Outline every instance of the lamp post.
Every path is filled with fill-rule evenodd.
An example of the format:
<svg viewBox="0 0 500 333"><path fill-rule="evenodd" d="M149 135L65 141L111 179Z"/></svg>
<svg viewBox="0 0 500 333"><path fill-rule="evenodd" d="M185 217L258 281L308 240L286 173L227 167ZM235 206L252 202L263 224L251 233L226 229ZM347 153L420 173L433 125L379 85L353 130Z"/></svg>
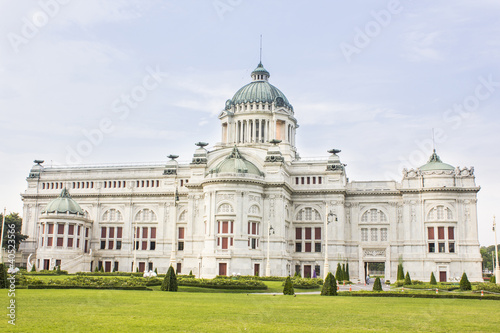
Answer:
<svg viewBox="0 0 500 333"><path fill-rule="evenodd" d="M324 273L323 275L325 279L329 271L329 267L328 248L328 224L330 224L333 220L335 216L335 220L337 220L337 218L335 214L331 211L329 211L328 207L328 203L326 203L325 216L325 250L324 269Z"/></svg>
<svg viewBox="0 0 500 333"><path fill-rule="evenodd" d="M266 272L266 276L270 276L270 237L271 233L274 234L274 229L270 224L270 220L268 223L268 234L267 251L267 255Z"/></svg>
<svg viewBox="0 0 500 333"><path fill-rule="evenodd" d="M6 209L4 206L4 210L2 224L2 228L0 242L0 264L3 264L3 239L5 223Z"/></svg>
<svg viewBox="0 0 500 333"><path fill-rule="evenodd" d="M496 231L496 226L495 215L493 218L493 229L495 236L495 257L496 261L495 274L496 284L500 284L500 269L498 259L498 247Z"/></svg>

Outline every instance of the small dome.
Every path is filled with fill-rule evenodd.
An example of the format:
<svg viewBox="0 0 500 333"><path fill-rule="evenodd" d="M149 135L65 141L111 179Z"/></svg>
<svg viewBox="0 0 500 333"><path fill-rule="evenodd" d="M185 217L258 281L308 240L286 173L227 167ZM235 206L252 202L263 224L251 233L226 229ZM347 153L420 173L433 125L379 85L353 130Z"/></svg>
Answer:
<svg viewBox="0 0 500 333"><path fill-rule="evenodd" d="M76 201L71 198L66 188L64 188L58 198L55 199L48 203L47 207L41 213L60 213L64 214L67 213L80 215L84 215L83 211Z"/></svg>
<svg viewBox="0 0 500 333"><path fill-rule="evenodd" d="M239 152L239 151L235 145L231 154L209 171L210 174L235 173L245 173L263 176L263 173L252 163L243 158Z"/></svg>
<svg viewBox="0 0 500 333"><path fill-rule="evenodd" d="M277 106L283 106L292 107L284 94L279 89L267 82L270 75L260 62L258 66L252 73L253 82L246 85L237 91L230 102L231 105L246 103L276 103Z"/></svg>
<svg viewBox="0 0 500 333"><path fill-rule="evenodd" d="M447 170L452 171L456 169L452 166L448 164L442 162L440 158L437 154L435 148L433 152L433 153L427 163L419 168L422 171L444 170Z"/></svg>

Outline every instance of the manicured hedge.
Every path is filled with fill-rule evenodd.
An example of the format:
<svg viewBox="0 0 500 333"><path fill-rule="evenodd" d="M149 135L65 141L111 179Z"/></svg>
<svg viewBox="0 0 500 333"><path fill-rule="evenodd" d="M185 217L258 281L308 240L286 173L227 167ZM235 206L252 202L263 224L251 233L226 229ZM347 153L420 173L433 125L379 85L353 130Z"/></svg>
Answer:
<svg viewBox="0 0 500 333"><path fill-rule="evenodd" d="M222 277L217 277L213 279L180 278L178 280L178 286L189 286L205 288L220 289L232 289L255 290L266 290L267 286L263 282L259 281L240 278L235 280Z"/></svg>
<svg viewBox="0 0 500 333"><path fill-rule="evenodd" d="M138 272L133 273L131 272L77 272L76 275L87 276L131 276L142 277L144 273Z"/></svg>
<svg viewBox="0 0 500 333"><path fill-rule="evenodd" d="M27 289L89 289L110 290L141 290L152 291L152 289L145 287L141 286L129 287L124 287L102 286L78 286L56 285L31 285L27 287L29 288Z"/></svg>
<svg viewBox="0 0 500 333"><path fill-rule="evenodd" d="M486 295L482 296L473 294L474 295L456 294L423 294L418 294L399 292L398 293L394 292L339 292L338 295L341 296L367 297L396 297L419 298L439 298L462 299L477 299L496 300L500 300L500 296Z"/></svg>

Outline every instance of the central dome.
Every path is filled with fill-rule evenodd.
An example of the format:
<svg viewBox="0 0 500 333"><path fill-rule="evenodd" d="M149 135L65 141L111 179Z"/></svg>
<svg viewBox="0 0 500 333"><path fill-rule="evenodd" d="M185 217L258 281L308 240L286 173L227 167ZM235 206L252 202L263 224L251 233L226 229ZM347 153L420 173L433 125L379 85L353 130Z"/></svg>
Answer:
<svg viewBox="0 0 500 333"><path fill-rule="evenodd" d="M263 176L263 173L251 162L245 159L240 153L236 146L235 146L232 151L230 155L229 155L217 165L209 171L209 174L239 173L251 174L259 176Z"/></svg>
<svg viewBox="0 0 500 333"><path fill-rule="evenodd" d="M233 105L248 103L275 103L279 106L283 106L292 107L284 94L279 89L267 82L270 75L268 71L263 66L260 62L258 66L252 73L252 77L254 81L244 86L236 92L231 101Z"/></svg>

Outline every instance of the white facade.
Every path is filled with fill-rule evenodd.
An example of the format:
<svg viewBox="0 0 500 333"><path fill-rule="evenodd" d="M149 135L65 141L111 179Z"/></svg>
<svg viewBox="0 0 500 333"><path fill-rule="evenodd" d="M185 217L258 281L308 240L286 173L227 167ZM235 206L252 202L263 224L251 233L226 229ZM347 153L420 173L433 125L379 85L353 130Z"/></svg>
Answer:
<svg viewBox="0 0 500 333"><path fill-rule="evenodd" d="M364 280L366 262L385 262L385 279L395 281L398 262L402 263L413 279L428 281L432 271L438 279L450 281L466 272L470 281L482 281L477 225L476 196L480 187L476 186L473 168L454 168L440 161L434 152L429 163L415 170L405 170L401 182L387 181L356 182L347 179L344 165L339 160L338 151L332 150L329 158L322 161L299 160L295 145L295 133L298 126L292 107L281 92L268 83L269 73L260 65L252 74L253 82L236 93L221 113L222 140L209 151L200 142L190 164L178 164L174 158L162 165L141 165L61 167L33 167L27 180L29 186L23 195L24 207L23 234L30 235L21 248L25 257L33 253L37 269L52 268L59 259L62 268L72 272L89 270L101 265L107 270L132 271L135 263L141 270L157 268L160 273L165 272L171 264L185 275L191 271L197 276L213 277L219 274L265 275L284 276L300 271L303 276L312 276L315 269L322 278L325 272L325 255L327 250L329 271L335 272L337 263L349 263L351 281ZM47 230L42 226L49 223L65 225L65 233L74 224L88 225L89 231L89 248L84 252L82 240L78 249L75 241L68 247L68 234L63 234L63 246L47 246ZM64 186L85 212L85 217L75 217L70 214L41 214L44 207L59 194ZM333 218L327 224L328 212ZM268 246L270 260L267 272ZM135 241L139 249L132 249Z"/></svg>

